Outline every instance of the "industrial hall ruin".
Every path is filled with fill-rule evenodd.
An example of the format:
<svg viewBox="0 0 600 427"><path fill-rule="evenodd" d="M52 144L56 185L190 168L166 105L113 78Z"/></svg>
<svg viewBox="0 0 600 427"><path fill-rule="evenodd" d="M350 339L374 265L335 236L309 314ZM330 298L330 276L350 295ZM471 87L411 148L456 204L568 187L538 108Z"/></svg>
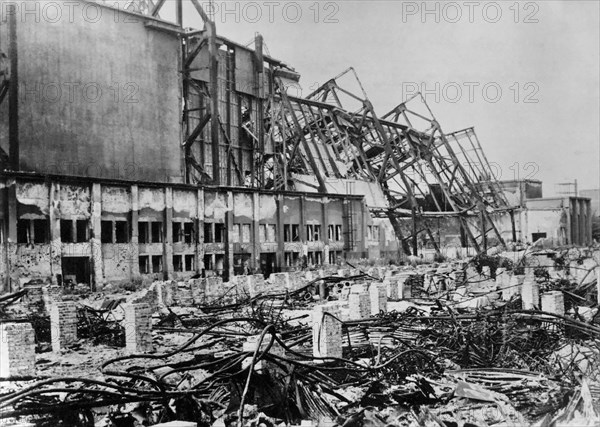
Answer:
<svg viewBox="0 0 600 427"><path fill-rule="evenodd" d="M371 76L358 73L360 57L334 76L326 75L308 94L300 90L303 70L271 55L260 32L248 43L221 34L213 3L196 0L74 1L0 0L0 424L11 426L382 426L595 425L600 422L600 329L598 283L600 256L596 233L598 190L546 196L541 179L498 179L475 128L447 129L422 93L398 100L389 111L372 102L365 88Z"/></svg>

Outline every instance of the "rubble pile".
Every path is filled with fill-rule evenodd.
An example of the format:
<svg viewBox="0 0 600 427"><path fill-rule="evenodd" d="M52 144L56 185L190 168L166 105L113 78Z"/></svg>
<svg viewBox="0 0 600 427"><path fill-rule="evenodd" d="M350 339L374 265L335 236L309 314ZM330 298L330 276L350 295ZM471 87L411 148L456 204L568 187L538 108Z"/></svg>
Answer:
<svg viewBox="0 0 600 427"><path fill-rule="evenodd" d="M235 276L230 283L214 278L156 282L136 292L75 295L35 282L18 292L0 297L2 344L0 411L4 420L43 426L143 426L178 420L204 425L310 425L381 426L597 425L600 421L600 322L598 318L598 251L566 249L480 255L469 260L437 264L370 266L359 263L343 268L328 267L321 270L273 274L266 279L260 275Z"/></svg>

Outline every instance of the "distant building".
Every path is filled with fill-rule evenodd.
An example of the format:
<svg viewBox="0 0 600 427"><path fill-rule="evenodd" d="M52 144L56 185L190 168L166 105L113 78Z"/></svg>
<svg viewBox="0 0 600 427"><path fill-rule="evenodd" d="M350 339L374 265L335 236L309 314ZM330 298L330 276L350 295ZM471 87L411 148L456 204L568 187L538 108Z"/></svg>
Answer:
<svg viewBox="0 0 600 427"><path fill-rule="evenodd" d="M589 198L591 201L592 216L593 215L597 216L600 215L600 189L592 189L588 190L579 190L579 196Z"/></svg>
<svg viewBox="0 0 600 427"><path fill-rule="evenodd" d="M510 204L520 207L514 211L515 233L517 240L532 243L541 238L552 239L555 245L590 245L592 241L591 227L592 207L591 198L578 196L563 196L548 198L542 198L542 182L538 180L527 180L513 181L501 181L500 183ZM501 226L504 234L508 235L508 230L512 231L512 225L508 223L508 218L505 218Z"/></svg>

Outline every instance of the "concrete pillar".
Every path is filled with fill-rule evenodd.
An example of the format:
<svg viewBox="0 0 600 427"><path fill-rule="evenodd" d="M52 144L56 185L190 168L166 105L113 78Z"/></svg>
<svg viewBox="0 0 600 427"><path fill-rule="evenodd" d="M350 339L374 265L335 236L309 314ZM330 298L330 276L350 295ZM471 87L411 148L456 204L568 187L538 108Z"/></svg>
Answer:
<svg viewBox="0 0 600 427"><path fill-rule="evenodd" d="M354 320L364 319L370 317L371 313L371 303L369 293L363 285L353 285L348 297L349 311L349 319Z"/></svg>
<svg viewBox="0 0 600 427"><path fill-rule="evenodd" d="M149 304L140 303L138 304L127 304L123 305L124 309L124 323L126 342L126 350L131 353L141 353L152 352L154 349L152 338L152 328L151 309Z"/></svg>
<svg viewBox="0 0 600 427"><path fill-rule="evenodd" d="M370 301L371 305L371 315L377 315L381 312L387 313L387 286L382 284L376 283L372 283L369 288Z"/></svg>
<svg viewBox="0 0 600 427"><path fill-rule="evenodd" d="M131 266L130 270L132 277L136 277L140 276L139 263L139 205L138 186L133 184L130 188L131 200L131 227L130 256L130 260Z"/></svg>
<svg viewBox="0 0 600 427"><path fill-rule="evenodd" d="M522 308L526 310L539 309L540 305L539 284L535 280L533 274L527 274L521 287Z"/></svg>
<svg viewBox="0 0 600 427"><path fill-rule="evenodd" d="M233 233L234 203L233 192L229 191L227 193L227 209L225 213L225 243L224 272L225 278L228 282L234 275L234 253L233 242L231 237Z"/></svg>
<svg viewBox="0 0 600 427"><path fill-rule="evenodd" d="M323 260L323 264L325 265L329 264L329 247L330 243L329 238L329 225L328 208L329 200L327 197L323 197L321 207L322 205L322 239L324 243Z"/></svg>
<svg viewBox="0 0 600 427"><path fill-rule="evenodd" d="M255 272L260 266L260 234L259 230L260 212L260 196L258 192L254 192L252 195L253 210L252 223L252 231L253 235L252 242L253 240L251 259L251 263L250 265Z"/></svg>
<svg viewBox="0 0 600 427"><path fill-rule="evenodd" d="M342 358L342 325L339 320L341 311L337 303L325 303L327 304L317 305L313 308L312 314L313 332L313 357L333 357ZM324 313L328 313L336 317L336 319Z"/></svg>
<svg viewBox="0 0 600 427"><path fill-rule="evenodd" d="M104 276L103 257L101 243L101 213L102 209L101 194L101 183L93 183L91 190L91 213L90 222L91 236L90 240L91 250L91 261L93 272L93 289L96 290L100 289L105 285Z"/></svg>
<svg viewBox="0 0 600 427"><path fill-rule="evenodd" d="M542 294L541 301L541 307L542 311L553 313L561 316L565 314L564 296L561 291L550 291Z"/></svg>
<svg viewBox="0 0 600 427"><path fill-rule="evenodd" d="M0 378L16 377L35 376L35 338L34 331L30 323L2 323L0 326Z"/></svg>
<svg viewBox="0 0 600 427"><path fill-rule="evenodd" d="M164 234L163 245L163 276L165 280L171 280L173 277L173 240L172 228L173 216L173 192L171 187L165 187L164 192L165 203L164 220L164 226L163 230Z"/></svg>
<svg viewBox="0 0 600 427"><path fill-rule="evenodd" d="M195 264L197 273L201 273L204 268L204 257L205 253L204 246L204 212L205 208L204 203L204 189L197 189L197 218L196 225L197 229L196 238L196 262Z"/></svg>
<svg viewBox="0 0 600 427"><path fill-rule="evenodd" d="M281 271L285 264L284 253L285 248L284 241L284 199L282 194L278 194L276 202L277 208L277 221L276 225L277 241L278 246L277 247L276 257L277 271Z"/></svg>
<svg viewBox="0 0 600 427"><path fill-rule="evenodd" d="M49 247L50 253L50 270L52 283L56 283L56 274L62 274L62 251L60 215L60 199L59 195L60 189L60 184L52 182L49 188L49 229L50 243Z"/></svg>
<svg viewBox="0 0 600 427"><path fill-rule="evenodd" d="M77 309L73 302L57 302L52 305L50 312L52 348L55 353L62 349L66 348L77 340Z"/></svg>

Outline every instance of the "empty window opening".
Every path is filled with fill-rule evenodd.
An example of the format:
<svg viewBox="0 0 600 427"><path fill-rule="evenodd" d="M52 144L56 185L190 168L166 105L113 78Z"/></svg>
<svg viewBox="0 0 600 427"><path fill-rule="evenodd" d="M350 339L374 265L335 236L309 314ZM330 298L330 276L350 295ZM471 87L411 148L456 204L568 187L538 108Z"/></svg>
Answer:
<svg viewBox="0 0 600 427"><path fill-rule="evenodd" d="M138 237L139 243L150 243L149 236L149 223L147 222L139 222L138 225Z"/></svg>
<svg viewBox="0 0 600 427"><path fill-rule="evenodd" d="M159 256L152 256L152 272L155 273L159 273L163 271L163 259L162 255L157 255Z"/></svg>
<svg viewBox="0 0 600 427"><path fill-rule="evenodd" d="M73 233L73 221L71 220L67 220L61 219L60 221L61 241L66 243L70 243L74 242Z"/></svg>
<svg viewBox="0 0 600 427"><path fill-rule="evenodd" d="M183 259L182 255L173 255L173 268L175 272L179 272L183 271Z"/></svg>
<svg viewBox="0 0 600 427"><path fill-rule="evenodd" d="M40 244L49 242L49 231L48 220L44 219L36 219L32 220L26 219L19 219L17 222L17 243L22 243L29 244L33 243Z"/></svg>
<svg viewBox="0 0 600 427"><path fill-rule="evenodd" d="M313 241L313 232L314 226L312 225L306 225L306 237L307 241Z"/></svg>
<svg viewBox="0 0 600 427"><path fill-rule="evenodd" d="M293 267L297 266L299 259L299 253L297 252L285 252L284 255L284 259L286 267Z"/></svg>
<svg viewBox="0 0 600 427"><path fill-rule="evenodd" d="M139 266L140 274L148 274L150 273L149 262L149 256L145 255L143 256L139 256Z"/></svg>
<svg viewBox="0 0 600 427"><path fill-rule="evenodd" d="M33 243L39 244L44 243L49 243L49 231L48 220L44 219L34 219L33 222Z"/></svg>
<svg viewBox="0 0 600 427"><path fill-rule="evenodd" d="M129 226L128 221L115 221L115 243L129 243L130 239Z"/></svg>
<svg viewBox="0 0 600 427"><path fill-rule="evenodd" d="M211 254L204 256L204 269L207 270L213 270L214 268L213 255Z"/></svg>
<svg viewBox="0 0 600 427"><path fill-rule="evenodd" d="M33 240L30 235L30 221L28 220L19 219L17 222L17 243L29 243Z"/></svg>
<svg viewBox="0 0 600 427"><path fill-rule="evenodd" d="M185 255L185 271L195 271L195 256L193 255Z"/></svg>
<svg viewBox="0 0 600 427"><path fill-rule="evenodd" d="M264 224L259 224L259 242L262 243L263 243L267 241L267 226Z"/></svg>
<svg viewBox="0 0 600 427"><path fill-rule="evenodd" d="M151 225L151 233L152 243L161 243L163 240L163 226L162 222L152 222Z"/></svg>
<svg viewBox="0 0 600 427"><path fill-rule="evenodd" d="M215 233L214 235L215 239L215 243L223 243L225 240L225 225L221 223L217 223L219 224L215 224Z"/></svg>
<svg viewBox="0 0 600 427"><path fill-rule="evenodd" d="M183 226L184 238L185 243L191 244L195 241L194 236L194 224L190 222L186 222Z"/></svg>
<svg viewBox="0 0 600 427"><path fill-rule="evenodd" d="M284 227L284 241L287 242L293 242L300 241L300 233L299 235L300 226L297 224L285 224Z"/></svg>
<svg viewBox="0 0 600 427"><path fill-rule="evenodd" d="M75 224L76 224L76 242L79 243L86 242L89 240L88 231L89 229L88 224L88 220L77 220Z"/></svg>
<svg viewBox="0 0 600 427"><path fill-rule="evenodd" d="M101 224L101 243L113 243L113 222L111 221L102 221Z"/></svg>
<svg viewBox="0 0 600 427"><path fill-rule="evenodd" d="M214 242L213 225L212 223L205 223L204 226L204 242L206 243L210 243Z"/></svg>
<svg viewBox="0 0 600 427"><path fill-rule="evenodd" d="M337 241L341 241L343 240L342 227L341 225L335 225L335 240Z"/></svg>
<svg viewBox="0 0 600 427"><path fill-rule="evenodd" d="M172 225L173 242L175 243L184 241L183 240L183 234L182 223L178 222L173 222Z"/></svg>
<svg viewBox="0 0 600 427"><path fill-rule="evenodd" d="M307 236L307 240L310 241L317 241L321 240L321 225L307 225L306 228Z"/></svg>

